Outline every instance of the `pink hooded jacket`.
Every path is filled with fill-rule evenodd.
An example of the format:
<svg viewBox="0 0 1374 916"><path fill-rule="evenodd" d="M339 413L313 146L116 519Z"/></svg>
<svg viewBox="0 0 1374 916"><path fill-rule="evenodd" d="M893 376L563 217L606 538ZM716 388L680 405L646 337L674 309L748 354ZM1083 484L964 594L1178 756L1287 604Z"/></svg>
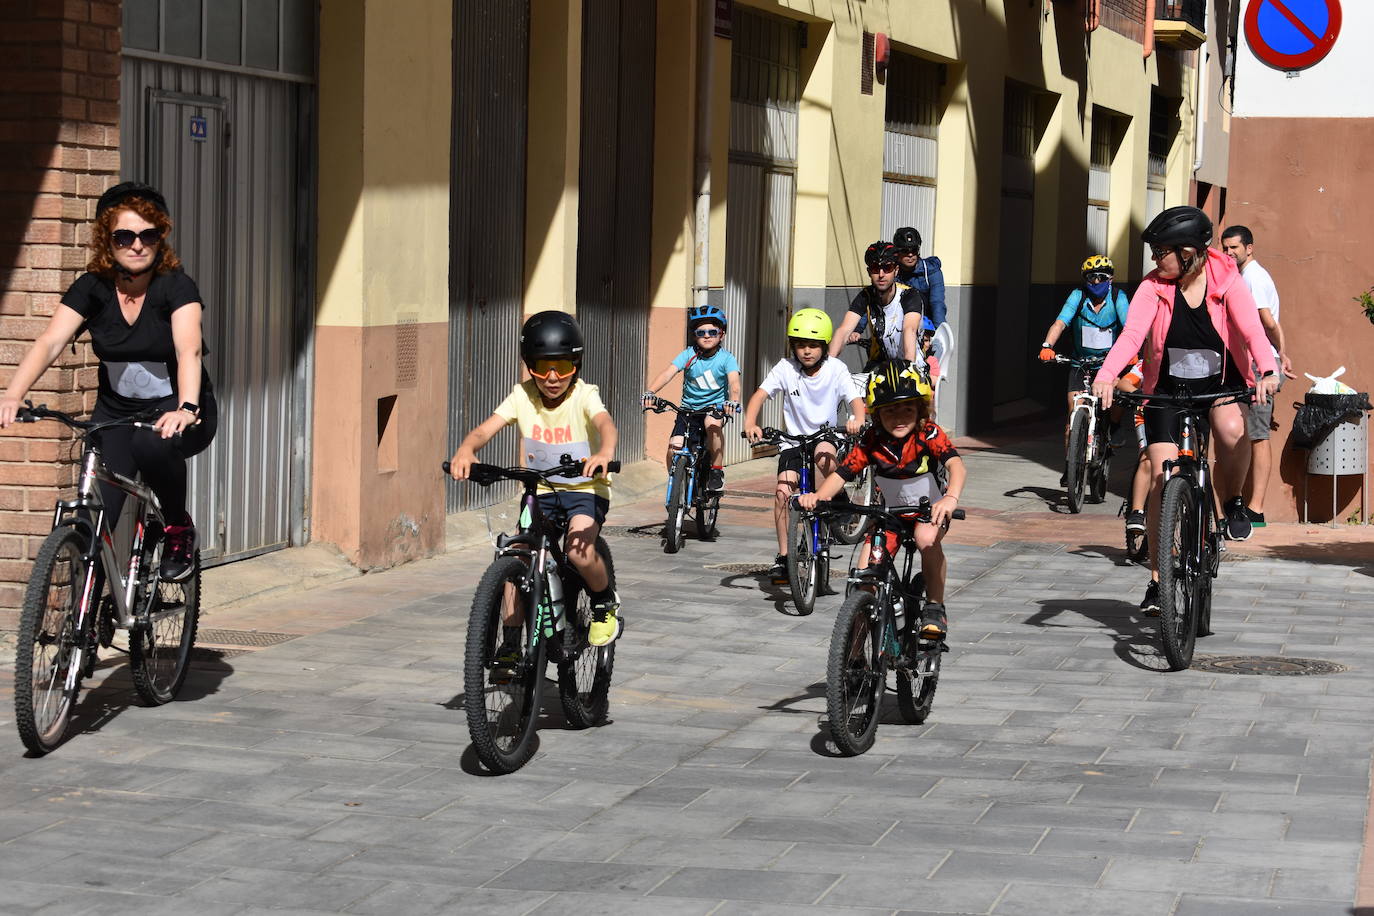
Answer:
<svg viewBox="0 0 1374 916"><path fill-rule="evenodd" d="M1254 301L1233 260L1217 250L1208 248L1205 267L1207 283L1205 301L1211 321L1242 374L1247 388L1255 385L1251 358L1264 373L1276 371L1277 367ZM1145 344L1143 390L1147 395L1155 391L1163 361L1164 344L1171 322L1177 282L1159 278L1157 268L1144 278L1131 300L1124 330L1115 342L1095 380L1112 383L1126 366L1131 363Z"/></svg>

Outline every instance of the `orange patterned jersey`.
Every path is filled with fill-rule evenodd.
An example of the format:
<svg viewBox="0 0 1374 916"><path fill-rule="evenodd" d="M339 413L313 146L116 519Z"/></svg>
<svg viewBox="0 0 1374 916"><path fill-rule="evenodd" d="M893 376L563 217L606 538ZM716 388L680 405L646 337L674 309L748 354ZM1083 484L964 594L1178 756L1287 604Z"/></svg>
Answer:
<svg viewBox="0 0 1374 916"><path fill-rule="evenodd" d="M958 456L958 452L944 431L932 421L927 420L918 431L902 439L895 439L878 425L871 427L847 453L837 470L842 479L849 481L855 479L871 464L877 477L892 479L908 479L936 471L937 467Z"/></svg>

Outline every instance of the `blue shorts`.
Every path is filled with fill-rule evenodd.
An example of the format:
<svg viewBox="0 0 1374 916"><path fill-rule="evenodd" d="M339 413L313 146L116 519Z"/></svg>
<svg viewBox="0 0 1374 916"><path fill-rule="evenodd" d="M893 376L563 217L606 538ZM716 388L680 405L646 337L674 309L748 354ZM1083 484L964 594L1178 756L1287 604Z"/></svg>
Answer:
<svg viewBox="0 0 1374 916"><path fill-rule="evenodd" d="M583 515L591 517L598 527L603 525L609 509L609 500L589 491L562 491L555 493L542 493L537 496L538 503L547 520L565 530L572 516Z"/></svg>

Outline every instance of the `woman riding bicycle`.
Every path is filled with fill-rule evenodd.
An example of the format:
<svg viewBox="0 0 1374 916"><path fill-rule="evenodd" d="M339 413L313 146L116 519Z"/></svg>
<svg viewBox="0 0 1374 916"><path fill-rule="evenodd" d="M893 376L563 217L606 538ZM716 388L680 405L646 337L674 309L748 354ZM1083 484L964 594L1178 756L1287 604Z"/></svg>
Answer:
<svg viewBox="0 0 1374 916"><path fill-rule="evenodd" d="M33 384L82 330L89 330L94 352L99 360L98 393L92 421L98 423L159 411L152 429L121 425L101 432L102 455L109 470L130 478L138 472L157 496L167 522L161 575L177 582L191 573L196 546L195 528L187 509L187 459L208 448L217 428L217 405L202 360L202 299L195 282L183 272L181 261L166 240L173 225L163 195L147 185L127 181L107 191L98 201L91 236L91 256L86 272L67 290L42 333L20 363L0 403L0 428L9 427ZM124 491L102 484L102 498L111 522L118 519L125 497Z"/></svg>
<svg viewBox="0 0 1374 916"><path fill-rule="evenodd" d="M1132 300L1126 324L1093 383L1093 393L1110 407L1116 378L1145 346L1143 390L1146 395L1218 395L1255 386L1257 402L1264 404L1278 387L1275 362L1254 302L1232 259L1208 246L1214 230L1211 221L1201 210L1181 205L1164 211L1141 233L1157 266L1142 282ZM1225 531L1231 539L1244 540L1252 533L1240 494L1248 468L1244 418L1238 404L1210 408L1209 417L1217 449L1215 492L1224 495ZM1157 531L1165 462L1178 458L1178 408L1147 407L1145 411L1148 452L1153 478L1148 504L1149 531ZM1159 614L1157 538L1150 538L1151 581L1140 607L1147 615ZM1263 375L1257 384L1251 372L1252 357Z"/></svg>

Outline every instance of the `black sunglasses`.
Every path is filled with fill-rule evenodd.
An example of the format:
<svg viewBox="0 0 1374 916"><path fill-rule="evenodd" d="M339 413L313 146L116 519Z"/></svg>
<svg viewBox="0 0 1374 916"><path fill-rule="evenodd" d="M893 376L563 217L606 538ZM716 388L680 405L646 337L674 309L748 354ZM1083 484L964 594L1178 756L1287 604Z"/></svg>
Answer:
<svg viewBox="0 0 1374 916"><path fill-rule="evenodd" d="M163 234L161 229L154 227L136 233L132 230L122 229L116 229L110 233L112 242L116 248L130 248L136 239L142 242L145 247L152 247L158 244Z"/></svg>

